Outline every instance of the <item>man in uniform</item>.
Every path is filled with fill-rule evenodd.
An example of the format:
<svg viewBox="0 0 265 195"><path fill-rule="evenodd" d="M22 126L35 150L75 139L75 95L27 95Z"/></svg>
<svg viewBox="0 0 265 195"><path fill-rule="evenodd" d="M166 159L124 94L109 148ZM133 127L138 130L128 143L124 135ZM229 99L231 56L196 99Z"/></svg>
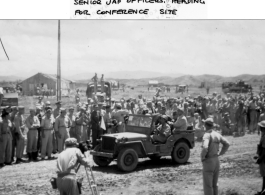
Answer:
<svg viewBox="0 0 265 195"><path fill-rule="evenodd" d="M55 120L59 115L60 113L61 104L63 103L61 101L57 101L56 103L56 107L53 112L53 116ZM56 152L58 149L58 139L54 131L53 138L53 153L57 153Z"/></svg>
<svg viewBox="0 0 265 195"><path fill-rule="evenodd" d="M224 115L224 118L223 116L221 125L222 135L230 135L232 134L234 129L233 130L233 125L230 119L229 114L227 111Z"/></svg>
<svg viewBox="0 0 265 195"><path fill-rule="evenodd" d="M85 117L86 113L84 112L86 112L86 108L85 107L81 107L79 112L77 112L75 120L75 126L76 124L75 133L76 137L75 137L77 140L77 142L83 141L87 141L83 139L83 133L84 129L83 128L83 124L86 119L85 120L86 115Z"/></svg>
<svg viewBox="0 0 265 195"><path fill-rule="evenodd" d="M162 115L160 118L160 120L161 126L160 124L156 130L157 134L151 135L151 138L153 142L156 142L165 143L167 139L171 134L171 130L169 125L167 124L167 120L168 120L166 115Z"/></svg>
<svg viewBox="0 0 265 195"><path fill-rule="evenodd" d="M38 103L37 101L36 106L40 107L42 111L44 110L45 106L44 102L42 101L43 97L39 96L38 99Z"/></svg>
<svg viewBox="0 0 265 195"><path fill-rule="evenodd" d="M18 109L18 113L15 117L14 121L16 129L16 133L18 134L17 141L16 159L16 163L18 163L23 162L22 158L24 150L25 144L26 135L25 134L25 127L24 112L24 108L23 106L19 106Z"/></svg>
<svg viewBox="0 0 265 195"><path fill-rule="evenodd" d="M10 118L12 125L11 131L12 135L12 153L11 158L12 162L14 161L15 151L15 150L17 146L15 135L16 130L14 122L15 117L18 112L18 108L16 106L12 106L14 107L11 107L12 111L10 115Z"/></svg>
<svg viewBox="0 0 265 195"><path fill-rule="evenodd" d="M247 113L244 107L244 102L240 100L238 103L238 106L235 113L235 122L237 130L236 135L236 136L240 136L245 134L246 118L246 113Z"/></svg>
<svg viewBox="0 0 265 195"><path fill-rule="evenodd" d="M187 124L187 119L184 115L184 109L183 107L179 107L177 110L177 114L178 116L177 121L173 124L174 130L173 129L173 134L177 132L178 131L180 131L187 130L188 122Z"/></svg>
<svg viewBox="0 0 265 195"><path fill-rule="evenodd" d="M206 132L203 137L201 159L203 166L203 184L204 194L207 195L217 195L218 193L218 178L219 174L220 164L218 157L219 156L223 155L228 149L230 145L228 141L221 135L213 130L214 124L214 122L212 118L208 118L205 120L203 120L205 128L206 128ZM220 142L223 146L221 152L219 152L219 146Z"/></svg>
<svg viewBox="0 0 265 195"><path fill-rule="evenodd" d="M26 119L25 123L29 131L28 130L27 137L27 150L29 161L33 160L37 160L38 154L37 148L38 136L38 130L36 130L40 127L40 123L39 120L37 116L35 116L35 109L31 108L30 110L30 114Z"/></svg>
<svg viewBox="0 0 265 195"><path fill-rule="evenodd" d="M51 159L52 147L52 140L54 128L55 120L53 116L52 115L52 111L51 109L47 109L45 116L42 120L41 123L41 139L42 137L41 145L42 143L41 152L41 159L44 160L47 153L48 156L48 159Z"/></svg>
<svg viewBox="0 0 265 195"><path fill-rule="evenodd" d="M10 120L10 116L9 113L4 110L3 110L1 115L2 121L0 121L0 167L4 166L4 164L7 165L11 165L12 146L12 136L11 132L12 124Z"/></svg>
<svg viewBox="0 0 265 195"><path fill-rule="evenodd" d="M93 110L91 113L91 120L92 136L92 144L94 149L97 144L97 139L99 139L99 138L102 134L103 133L101 129L100 128L101 117L102 117L98 107L98 105L94 105Z"/></svg>
<svg viewBox="0 0 265 195"><path fill-rule="evenodd" d="M117 120L118 124L118 132L124 132L125 130L125 128L124 117L129 114L129 111L125 110L122 110L122 108L120 104L117 104L116 107L116 112L114 113L113 114L112 118Z"/></svg>
<svg viewBox="0 0 265 195"><path fill-rule="evenodd" d="M69 130L70 137L74 137L75 138L76 137L75 132L75 126L76 128L75 122L74 107L70 107L69 109L69 113L68 116L71 122L70 132Z"/></svg>
<svg viewBox="0 0 265 195"><path fill-rule="evenodd" d="M77 140L74 138L69 138L65 140L65 150L60 153L57 160L57 183L58 189L61 195L67 194L72 195L79 195L79 192L77 184L76 175L78 168L79 164L83 164L86 168L90 166L88 159L84 156L80 150L80 149L76 148L77 144Z"/></svg>
<svg viewBox="0 0 265 195"><path fill-rule="evenodd" d="M66 114L66 109L64 108L60 108L61 112L59 116L55 119L55 124L54 126L55 134L58 139L57 138L58 144L58 151L59 153L63 151L64 147L64 143L66 139L70 137L69 132L69 128L71 127L71 123L70 120Z"/></svg>
<svg viewBox="0 0 265 195"><path fill-rule="evenodd" d="M41 144L42 146L41 142L42 138L41 140L41 128L39 128L41 127L37 128L38 132L38 136L37 149L38 153L40 152L41 154ZM42 117L43 117L41 113L41 108L37 106L36 109L36 116L39 120L39 121L41 125ZM46 108L48 107L45 107L44 111L45 109L45 113L47 109Z"/></svg>
<svg viewBox="0 0 265 195"><path fill-rule="evenodd" d="M106 125L107 130L106 128L108 134L114 133L113 129L114 130L113 124L111 122L112 120L111 107L112 106L108 105L106 107L106 112L103 117L104 121Z"/></svg>

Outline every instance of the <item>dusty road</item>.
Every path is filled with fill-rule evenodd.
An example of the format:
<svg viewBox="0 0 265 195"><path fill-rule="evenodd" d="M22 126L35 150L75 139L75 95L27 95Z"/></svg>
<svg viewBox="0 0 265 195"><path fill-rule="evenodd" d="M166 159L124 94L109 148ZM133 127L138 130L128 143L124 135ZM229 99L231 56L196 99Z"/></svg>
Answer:
<svg viewBox="0 0 265 195"><path fill-rule="evenodd" d="M156 162L146 159L141 159L135 172L129 173L125 173L121 172L117 169L116 162L112 162L110 166L105 168L100 168L95 165L93 169L99 189L103 194L114 195L122 194L142 195L202 195L202 187L201 164L199 159L201 148L201 143L196 141L196 146L191 152L191 156L188 163L184 165L174 165L171 161L170 157L163 158ZM260 137L257 134L253 135L248 135L239 138L227 137L232 145L226 155L221 158L221 168L219 184L219 188L220 194L247 195L253 194L261 188L261 179L259 175L258 166L253 162L252 158L256 151L256 145ZM49 181L52 176L55 176L55 168L56 160L47 161L33 162L10 166L6 166L0 170L0 195L55 195L59 193L52 189ZM91 194L84 168L82 166L77 174L84 177L83 188L83 194L87 195Z"/></svg>

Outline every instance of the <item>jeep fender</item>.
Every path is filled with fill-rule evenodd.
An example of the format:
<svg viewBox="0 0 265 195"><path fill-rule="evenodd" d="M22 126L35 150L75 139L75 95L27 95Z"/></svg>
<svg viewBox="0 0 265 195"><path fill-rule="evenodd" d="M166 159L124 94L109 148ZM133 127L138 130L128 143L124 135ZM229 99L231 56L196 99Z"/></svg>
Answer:
<svg viewBox="0 0 265 195"><path fill-rule="evenodd" d="M139 158L144 157L146 157L146 151L144 147L142 142L138 141L134 141L136 142L125 143L120 145L118 149L118 153L124 148L130 148L134 149L137 153Z"/></svg>
<svg viewBox="0 0 265 195"><path fill-rule="evenodd" d="M183 142L187 143L190 149L194 147L194 144L190 143L190 141L189 140L184 138L181 138L175 142L174 146L176 146L179 142Z"/></svg>

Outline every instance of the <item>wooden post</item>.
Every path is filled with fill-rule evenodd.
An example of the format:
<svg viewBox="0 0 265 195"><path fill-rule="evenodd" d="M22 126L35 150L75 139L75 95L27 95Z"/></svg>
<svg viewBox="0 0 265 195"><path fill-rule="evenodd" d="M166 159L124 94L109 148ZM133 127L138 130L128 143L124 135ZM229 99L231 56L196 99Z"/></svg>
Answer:
<svg viewBox="0 0 265 195"><path fill-rule="evenodd" d="M60 20L58 20L58 51L57 66L57 101L61 100L61 66L60 51Z"/></svg>

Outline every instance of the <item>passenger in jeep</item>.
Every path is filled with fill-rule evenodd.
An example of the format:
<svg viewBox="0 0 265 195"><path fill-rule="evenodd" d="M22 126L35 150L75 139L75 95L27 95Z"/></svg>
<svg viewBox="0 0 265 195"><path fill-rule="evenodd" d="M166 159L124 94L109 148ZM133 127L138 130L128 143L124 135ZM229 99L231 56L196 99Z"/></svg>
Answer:
<svg viewBox="0 0 265 195"><path fill-rule="evenodd" d="M171 130L169 124L168 126L167 121L168 119L166 115L162 115L160 119L161 125L157 127L156 131L154 135L151 135L151 138L153 142L165 143L167 139L171 134Z"/></svg>

